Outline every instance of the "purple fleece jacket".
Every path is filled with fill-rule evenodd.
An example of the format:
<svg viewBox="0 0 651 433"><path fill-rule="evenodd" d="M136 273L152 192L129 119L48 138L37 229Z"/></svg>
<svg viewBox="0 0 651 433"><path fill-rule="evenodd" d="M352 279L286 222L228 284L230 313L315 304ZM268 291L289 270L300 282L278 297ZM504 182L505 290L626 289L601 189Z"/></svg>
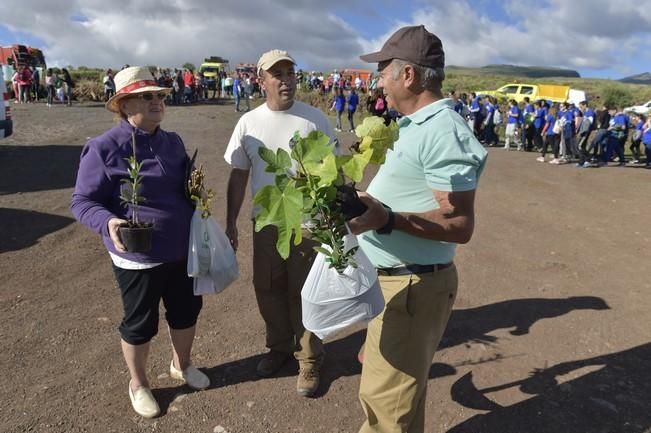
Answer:
<svg viewBox="0 0 651 433"><path fill-rule="evenodd" d="M145 263L167 263L186 259L193 206L185 197L184 183L187 157L183 143L178 134L157 129L152 135L131 126L127 121L121 121L119 125L99 136L89 140L82 150L75 188L72 197L71 210L77 220L102 236L104 244L109 251L129 260ZM151 250L147 253L117 253L108 234L107 222L114 217L128 219L132 212L120 204L121 179L128 178L126 158L132 155L132 132L135 132L137 161L145 161L140 173L143 177L141 194L147 200L139 206L139 221L153 223L154 231Z"/></svg>

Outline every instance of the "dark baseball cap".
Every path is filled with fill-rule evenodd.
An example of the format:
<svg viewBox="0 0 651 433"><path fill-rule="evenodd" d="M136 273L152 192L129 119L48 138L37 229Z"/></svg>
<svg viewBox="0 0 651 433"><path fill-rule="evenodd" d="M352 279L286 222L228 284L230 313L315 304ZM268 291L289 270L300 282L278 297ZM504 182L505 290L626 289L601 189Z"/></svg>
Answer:
<svg viewBox="0 0 651 433"><path fill-rule="evenodd" d="M380 51L360 56L363 61L370 63L378 63L395 59L399 59L423 66L434 68L443 68L445 63L445 58L441 40L435 35L427 31L423 25L411 26L404 27L396 31L385 43Z"/></svg>

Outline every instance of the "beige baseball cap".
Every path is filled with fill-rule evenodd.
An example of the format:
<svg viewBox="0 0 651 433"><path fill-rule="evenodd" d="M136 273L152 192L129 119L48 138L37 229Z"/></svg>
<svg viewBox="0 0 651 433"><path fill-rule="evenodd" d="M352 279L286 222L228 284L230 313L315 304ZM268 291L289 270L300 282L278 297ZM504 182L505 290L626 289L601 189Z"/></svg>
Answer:
<svg viewBox="0 0 651 433"><path fill-rule="evenodd" d="M287 51L276 49L272 49L272 50L265 52L260 58L257 63L257 70L259 75L261 70L267 70L280 61L286 60L291 62L295 65L296 64L295 60L291 57Z"/></svg>

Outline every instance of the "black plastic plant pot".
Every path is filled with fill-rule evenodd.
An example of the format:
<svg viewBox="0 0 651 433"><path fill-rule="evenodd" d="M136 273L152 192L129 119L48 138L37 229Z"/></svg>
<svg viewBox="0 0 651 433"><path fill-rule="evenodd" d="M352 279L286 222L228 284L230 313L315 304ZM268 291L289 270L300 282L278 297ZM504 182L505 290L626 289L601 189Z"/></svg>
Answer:
<svg viewBox="0 0 651 433"><path fill-rule="evenodd" d="M358 195L354 184L346 184L337 187L337 201L340 205L346 221L361 215L367 210L367 206L361 201Z"/></svg>
<svg viewBox="0 0 651 433"><path fill-rule="evenodd" d="M153 228L151 225L146 226L135 227L125 226L119 227L119 234L123 244L129 252L140 253L144 253L150 251L151 247Z"/></svg>

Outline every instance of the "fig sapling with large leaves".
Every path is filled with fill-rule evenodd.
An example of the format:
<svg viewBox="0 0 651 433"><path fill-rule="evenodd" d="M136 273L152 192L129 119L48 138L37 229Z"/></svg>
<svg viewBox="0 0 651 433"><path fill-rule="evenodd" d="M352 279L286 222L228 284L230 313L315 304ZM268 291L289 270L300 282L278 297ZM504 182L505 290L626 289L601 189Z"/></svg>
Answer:
<svg viewBox="0 0 651 433"><path fill-rule="evenodd" d="M386 153L398 138L398 125L391 121L387 126L381 117L368 117L355 129L359 140L351 149L351 155L337 155L329 137L320 131L314 131L302 138L297 132L290 141L291 153L279 148L276 152L264 147L259 148L259 155L267 164L266 171L275 174L275 183L261 188L254 198L254 204L261 209L256 218L255 230L259 231L270 224L278 228L277 250L283 259L289 256L291 241L297 246L302 240L302 226L305 222L312 239L322 243L315 250L325 255L329 265L341 273L348 266L355 266L354 257L357 247L344 250L344 236L348 234L346 220L364 211L358 207L363 206L357 197L354 185L363 179L364 171L369 164L379 165L384 163ZM359 202L355 213L349 212L351 200Z"/></svg>

